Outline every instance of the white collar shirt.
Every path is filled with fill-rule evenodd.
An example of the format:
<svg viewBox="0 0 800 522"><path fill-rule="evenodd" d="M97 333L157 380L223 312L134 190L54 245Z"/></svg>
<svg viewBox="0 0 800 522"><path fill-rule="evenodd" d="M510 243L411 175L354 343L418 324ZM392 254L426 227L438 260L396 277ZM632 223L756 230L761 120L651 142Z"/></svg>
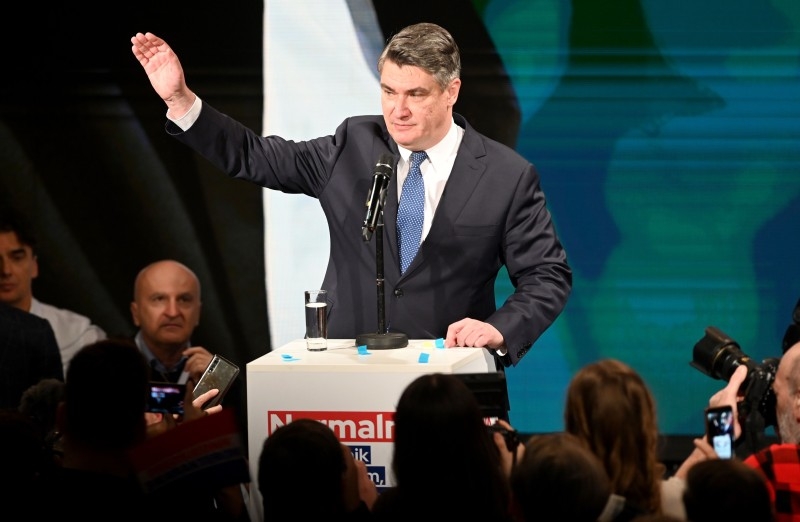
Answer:
<svg viewBox="0 0 800 522"><path fill-rule="evenodd" d="M423 227L421 241L425 239L431 227L435 213L454 164L458 150L464 134L464 129L460 127L453 121L448 132L442 140L434 146L426 150L428 157L420 166L424 182L425 194ZM398 146L401 158L397 166L398 202L402 191L402 187L410 168L410 156L412 151Z"/></svg>

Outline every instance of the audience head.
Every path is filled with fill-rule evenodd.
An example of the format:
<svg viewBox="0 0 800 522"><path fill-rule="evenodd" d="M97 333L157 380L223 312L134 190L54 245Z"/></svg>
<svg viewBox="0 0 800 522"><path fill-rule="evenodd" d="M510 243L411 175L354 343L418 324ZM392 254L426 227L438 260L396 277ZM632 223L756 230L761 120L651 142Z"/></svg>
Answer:
<svg viewBox="0 0 800 522"><path fill-rule="evenodd" d="M134 290L134 298L131 304L131 312L134 324L139 328L147 346L173 347L178 345L182 350L199 323L201 308L201 296L199 280L193 271L181 263L171 260L163 260L151 264L141 270L135 279Z"/></svg>
<svg viewBox="0 0 800 522"><path fill-rule="evenodd" d="M18 410L29 417L34 421L47 448L52 452L58 441L59 434L56 424L56 417L59 403L65 399L65 382L54 378L47 378L41 380L36 384L27 389L22 396Z"/></svg>
<svg viewBox="0 0 800 522"><path fill-rule="evenodd" d="M0 409L0 444L4 450L0 454L0 500L18 502L25 501L20 495L26 495L30 492L35 479L44 468L45 459L44 444L37 426L31 418L16 410L10 409Z"/></svg>
<svg viewBox="0 0 800 522"><path fill-rule="evenodd" d="M9 210L3 210L0 214L0 283L0 301L25 311L30 311L32 299L32 282L38 275L38 266L36 246L36 240L31 229L26 221L19 215Z"/></svg>
<svg viewBox="0 0 800 522"><path fill-rule="evenodd" d="M578 371L568 386L564 416L566 431L575 435L600 459L611 481L613 493L624 496L628 503L643 512L656 513L661 511L661 483L665 469L659 458L658 452L659 436L654 398L641 376L629 366L617 360L605 359L585 366Z"/></svg>
<svg viewBox="0 0 800 522"><path fill-rule="evenodd" d="M65 388L65 401L59 411L59 426L67 444L76 444L100 451L111 451L124 450L145 439L145 412L148 390L149 368L143 356L132 341L121 339L108 339L84 346L73 358L68 369Z"/></svg>
<svg viewBox="0 0 800 522"><path fill-rule="evenodd" d="M445 499L446 508L452 510L457 507L472 511L473 515L495 515L500 506L506 510L509 493L507 480L502 471L499 452L486 426L477 399L461 378L451 374L432 373L419 376L403 390L394 414L395 424L394 450L392 466L397 485L407 498L425 498L435 492L439 499ZM462 506L453 506L453 499L463 500L470 499Z"/></svg>
<svg viewBox="0 0 800 522"><path fill-rule="evenodd" d="M342 446L333 431L326 425L312 419L297 419L276 429L264 442L258 464L258 487L263 499L264 520L321 520L325 517L336 517L346 512L343 496L343 484L346 468L345 452L349 450Z"/></svg>
<svg viewBox="0 0 800 522"><path fill-rule="evenodd" d="M772 504L768 488L764 479L758 472L743 462L736 459L712 459L697 463L689 469L686 478L686 487L683 497L687 518L693 522L712 522L728 520L745 520L749 522L769 522L773 520Z"/></svg>
<svg viewBox="0 0 800 522"><path fill-rule="evenodd" d="M800 343L796 343L787 350L781 358L772 387L776 397L776 407L777 429L781 442L791 444L800 444L800 405L800 358Z"/></svg>
<svg viewBox="0 0 800 522"><path fill-rule="evenodd" d="M513 471L511 476L512 502L514 517L517 522L554 521L561 520L595 522L603 511L611 493L610 481L599 459L574 436L568 433L554 433L530 437L525 446L525 452Z"/></svg>

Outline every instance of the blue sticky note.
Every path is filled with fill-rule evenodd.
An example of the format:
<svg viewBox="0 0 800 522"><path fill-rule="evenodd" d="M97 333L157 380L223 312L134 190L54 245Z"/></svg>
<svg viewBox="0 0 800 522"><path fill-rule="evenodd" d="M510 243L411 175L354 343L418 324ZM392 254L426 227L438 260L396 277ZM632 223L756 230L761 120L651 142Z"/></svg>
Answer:
<svg viewBox="0 0 800 522"><path fill-rule="evenodd" d="M360 355L370 355L370 353L367 349L366 345L362 345L357 347L359 356Z"/></svg>
<svg viewBox="0 0 800 522"><path fill-rule="evenodd" d="M429 358L429 354L427 353L420 353L418 361L420 363L428 363Z"/></svg>
<svg viewBox="0 0 800 522"><path fill-rule="evenodd" d="M443 338L439 338L435 340L435 344L436 348L443 348L445 347Z"/></svg>

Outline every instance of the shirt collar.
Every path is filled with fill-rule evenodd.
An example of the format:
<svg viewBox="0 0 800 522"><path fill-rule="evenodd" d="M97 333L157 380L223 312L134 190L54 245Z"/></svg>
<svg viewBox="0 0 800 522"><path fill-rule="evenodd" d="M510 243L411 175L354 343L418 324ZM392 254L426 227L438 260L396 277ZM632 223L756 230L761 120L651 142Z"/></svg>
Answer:
<svg viewBox="0 0 800 522"><path fill-rule="evenodd" d="M460 143L458 127L451 118L451 125L447 133L442 140L430 148L425 150L432 165L442 164L446 158L454 156ZM398 149L401 157L405 163L409 162L410 156L413 151L398 145Z"/></svg>

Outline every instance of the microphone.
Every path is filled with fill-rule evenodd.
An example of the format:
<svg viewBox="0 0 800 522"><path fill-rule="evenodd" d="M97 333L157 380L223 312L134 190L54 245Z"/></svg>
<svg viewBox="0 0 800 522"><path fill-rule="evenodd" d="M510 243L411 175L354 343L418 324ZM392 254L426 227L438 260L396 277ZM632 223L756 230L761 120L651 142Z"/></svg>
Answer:
<svg viewBox="0 0 800 522"><path fill-rule="evenodd" d="M375 166L373 184L371 189L368 194L366 204L366 214L362 228L362 235L365 241L369 241L377 225L379 217L383 210L386 194L386 189L394 171L395 159L393 155L388 153L382 153L379 158Z"/></svg>

